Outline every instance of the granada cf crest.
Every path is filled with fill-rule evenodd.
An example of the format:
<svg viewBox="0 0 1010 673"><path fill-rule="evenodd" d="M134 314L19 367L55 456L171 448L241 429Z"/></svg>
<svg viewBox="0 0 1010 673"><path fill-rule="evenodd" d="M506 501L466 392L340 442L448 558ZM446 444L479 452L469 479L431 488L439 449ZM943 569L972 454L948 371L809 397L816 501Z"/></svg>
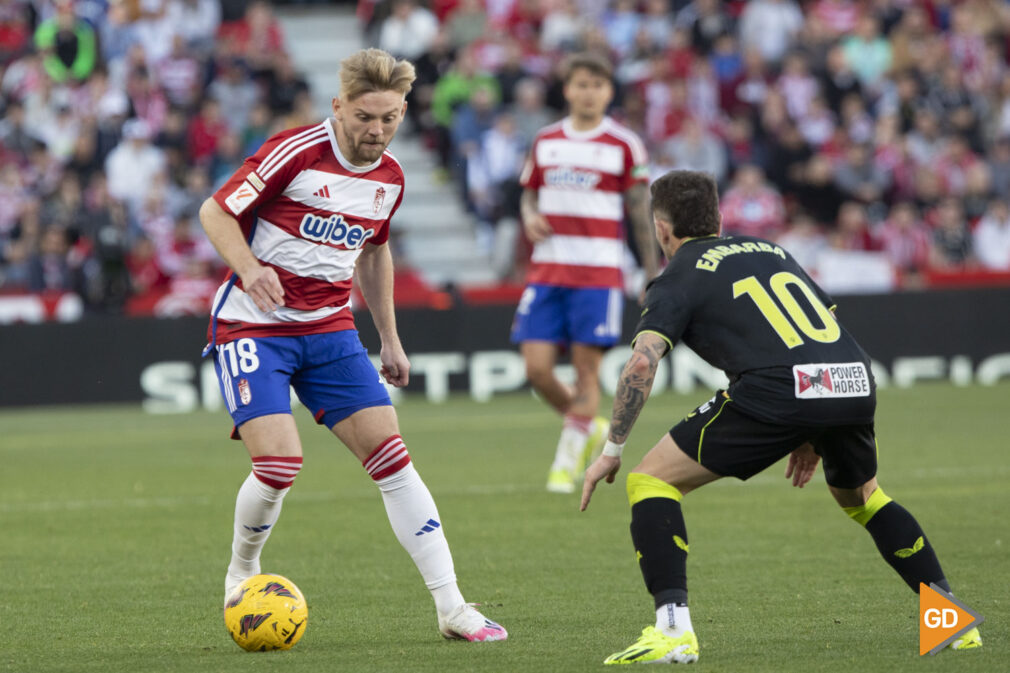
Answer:
<svg viewBox="0 0 1010 673"><path fill-rule="evenodd" d="M373 214L378 214L383 204L386 192L384 188L380 186L376 189L372 207L373 211Z"/></svg>

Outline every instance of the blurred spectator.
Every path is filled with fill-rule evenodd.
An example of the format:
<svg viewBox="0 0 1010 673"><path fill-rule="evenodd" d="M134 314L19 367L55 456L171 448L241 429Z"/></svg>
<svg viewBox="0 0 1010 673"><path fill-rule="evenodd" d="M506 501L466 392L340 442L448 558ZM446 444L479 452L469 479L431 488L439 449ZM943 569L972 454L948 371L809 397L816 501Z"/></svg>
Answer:
<svg viewBox="0 0 1010 673"><path fill-rule="evenodd" d="M791 44L803 27L804 18L799 6L791 0L752 0L746 4L740 18L740 36L744 49L756 48L764 60L773 63L778 63L785 55Z"/></svg>
<svg viewBox="0 0 1010 673"><path fill-rule="evenodd" d="M450 134L455 108L471 99L473 92L480 88L493 92L493 99L497 101L499 94L497 81L491 74L479 70L472 48L466 48L459 53L453 67L438 80L432 93L431 111L435 126L436 142L442 166L448 169L452 151Z"/></svg>
<svg viewBox="0 0 1010 673"><path fill-rule="evenodd" d="M428 50L438 31L438 21L430 11L413 0L394 0L390 16L383 22L380 30L378 46L399 58L416 59Z"/></svg>
<svg viewBox="0 0 1010 673"><path fill-rule="evenodd" d="M252 109L261 98L260 89L250 79L241 61L236 58L229 58L220 63L221 68L210 83L207 92L211 98L218 102L219 106L226 106L229 114L223 120L233 130L239 131L247 126ZM270 93L271 97L277 96L277 107L270 107L274 113L290 111L294 96L294 91L287 91L284 84L280 84L276 90L271 86ZM281 70L285 70L289 65L282 65ZM281 59L282 64L287 59Z"/></svg>
<svg viewBox="0 0 1010 673"><path fill-rule="evenodd" d="M795 260L809 273L816 275L819 256L828 248L828 240L821 228L815 220L807 215L801 214L793 218L784 232L777 237L776 242L789 251Z"/></svg>
<svg viewBox="0 0 1010 673"><path fill-rule="evenodd" d="M871 92L879 92L885 73L891 68L892 55L890 43L880 33L878 19L872 15L866 14L859 19L855 33L847 37L841 42L847 62L863 86Z"/></svg>
<svg viewBox="0 0 1010 673"><path fill-rule="evenodd" d="M170 103L187 108L191 106L199 92L202 76L200 65L196 58L192 55L191 49L182 35L177 34L173 37L171 53L156 64L157 78Z"/></svg>
<svg viewBox="0 0 1010 673"><path fill-rule="evenodd" d="M269 3L264 0L253 0L247 7L241 20L222 24L218 34L218 40L225 43L233 54L242 59L255 74L265 74L273 69L277 58L285 52L283 33Z"/></svg>
<svg viewBox="0 0 1010 673"><path fill-rule="evenodd" d="M735 26L734 20L727 11L720 0L696 0L687 4L676 16L676 25L687 27L690 31L692 45L701 55L709 55L726 36L732 36ZM670 6L668 0L660 0L656 2L650 2L646 16L650 18L650 31L653 24L663 26L656 18L659 9Z"/></svg>
<svg viewBox="0 0 1010 673"><path fill-rule="evenodd" d="M680 131L668 140L665 145L665 153L672 161L672 168L709 172L720 184L726 178L727 164L724 145L717 136L709 132L695 119L688 117L681 126Z"/></svg>
<svg viewBox="0 0 1010 673"><path fill-rule="evenodd" d="M70 291L78 289L77 280L68 260L69 244L65 230L59 227L48 227L42 233L37 253L31 256L29 263L29 289L36 292L47 291Z"/></svg>
<svg viewBox="0 0 1010 673"><path fill-rule="evenodd" d="M531 146L538 130L552 122L555 116L549 113L544 104L544 88L541 82L534 78L524 78L516 84L514 97L515 101L507 110L511 115L517 132L522 140L524 151Z"/></svg>
<svg viewBox="0 0 1010 673"><path fill-rule="evenodd" d="M31 36L31 28L29 22L29 9L27 4L16 2L8 2L0 6L0 66L6 65L29 48Z"/></svg>
<svg viewBox="0 0 1010 673"><path fill-rule="evenodd" d="M97 56L96 36L93 27L75 15L73 0L56 0L56 12L54 16L41 22L35 32L34 39L36 46L44 56L43 62L46 72L54 82L63 82L69 80L83 81L96 66Z"/></svg>
<svg viewBox="0 0 1010 673"><path fill-rule="evenodd" d="M305 79L297 72L291 59L287 54L278 56L275 68L267 80L267 101L271 111L275 114L289 113L295 109L299 97L309 92L309 87ZM247 110L251 108L260 97L259 92L246 80L239 100L246 100ZM219 101L228 103L230 112L236 105L236 99L229 97L218 96ZM248 115L238 115L242 121L232 124L233 128L244 127L248 120ZM238 84L232 72L232 90Z"/></svg>
<svg viewBox="0 0 1010 673"><path fill-rule="evenodd" d="M214 99L205 99L201 106L199 113L191 120L187 133L187 149L189 157L197 163L209 163L213 157L220 138L229 131L228 126L221 112L221 103Z"/></svg>
<svg viewBox="0 0 1010 673"><path fill-rule="evenodd" d="M32 269L31 250L27 241L19 238L11 241L3 248L0 258L4 264L0 268L0 290L15 291L32 291Z"/></svg>
<svg viewBox="0 0 1010 673"><path fill-rule="evenodd" d="M836 227L829 237L831 247L837 250L860 251L872 251L879 250L880 246L871 231L866 209L863 204L852 201L846 201L840 208Z"/></svg>
<svg viewBox="0 0 1010 673"><path fill-rule="evenodd" d="M635 0L611 0L611 8L604 13L602 24L608 46L618 55L622 56L630 51L636 36L642 24L642 17L637 11Z"/></svg>
<svg viewBox="0 0 1010 673"><path fill-rule="evenodd" d="M723 231L728 235L736 234L766 238L774 238L785 225L785 213L782 198L778 191L766 181L763 172L757 166L745 165L738 170L730 187L721 200L720 208L723 222Z"/></svg>
<svg viewBox="0 0 1010 673"><path fill-rule="evenodd" d="M1000 198L992 200L988 209L975 227L973 234L973 248L978 259L982 266L987 269L1004 272L1010 271L1010 207L1004 199Z"/></svg>
<svg viewBox="0 0 1010 673"><path fill-rule="evenodd" d="M803 166L812 154L811 150L805 139L794 124L787 122L774 134L766 142L767 158L765 164L767 168L767 176L775 184L790 192L794 192L799 186L802 181Z"/></svg>
<svg viewBox="0 0 1010 673"><path fill-rule="evenodd" d="M820 93L820 86L818 82L812 75L805 55L794 51L785 58L782 71L776 83L776 88L784 96L787 111L793 120L803 119L809 111L811 100Z"/></svg>
<svg viewBox="0 0 1010 673"><path fill-rule="evenodd" d="M123 126L123 140L108 156L105 167L108 178L108 190L113 197L128 203L139 203L155 179L164 172L166 165L164 153L150 143L151 131L146 122L139 119L130 119Z"/></svg>
<svg viewBox="0 0 1010 673"><path fill-rule="evenodd" d="M920 273L927 269L930 261L931 237L929 228L920 217L913 204L906 202L901 202L893 206L888 217L882 224L877 233L883 252L898 271L904 274Z"/></svg>
<svg viewBox="0 0 1010 673"><path fill-rule="evenodd" d="M448 35L449 44L455 49L465 47L476 41L484 35L488 28L488 17L481 0L460 0L459 4L450 12L445 23L445 28Z"/></svg>
<svg viewBox="0 0 1010 673"><path fill-rule="evenodd" d="M221 6L219 0L170 0L166 9L166 15L176 34L182 38L187 48L199 54L209 53L213 46L214 39L221 22Z"/></svg>
<svg viewBox="0 0 1010 673"><path fill-rule="evenodd" d="M14 99L7 102L4 116L0 121L0 142L5 152L25 159L37 142L36 138L30 134L26 127L24 106L19 100Z"/></svg>
<svg viewBox="0 0 1010 673"><path fill-rule="evenodd" d="M974 265L974 256L971 233L960 202L953 198L946 198L939 205L933 214L935 220L931 264L934 268L947 271L963 269Z"/></svg>
<svg viewBox="0 0 1010 673"><path fill-rule="evenodd" d="M991 171L992 188L995 193L1005 199L1010 198L1010 137L1000 136L995 142L987 161Z"/></svg>
<svg viewBox="0 0 1010 673"><path fill-rule="evenodd" d="M835 181L839 189L846 198L853 199L865 204L872 204L882 200L891 183L891 176L876 165L870 146L866 143L851 143L847 149L843 160L835 168Z"/></svg>

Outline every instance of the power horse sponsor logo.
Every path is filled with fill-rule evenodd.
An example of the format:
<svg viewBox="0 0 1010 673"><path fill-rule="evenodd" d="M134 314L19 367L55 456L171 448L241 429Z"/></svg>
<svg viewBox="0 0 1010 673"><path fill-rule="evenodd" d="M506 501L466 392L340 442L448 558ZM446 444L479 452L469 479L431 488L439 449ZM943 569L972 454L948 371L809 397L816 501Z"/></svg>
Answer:
<svg viewBox="0 0 1010 673"><path fill-rule="evenodd" d="M866 367L861 361L851 363L827 363L795 365L793 369L795 384L795 396L799 399L818 399L836 397L868 397L871 393L870 377Z"/></svg>
<svg viewBox="0 0 1010 673"><path fill-rule="evenodd" d="M349 249L359 249L376 231L372 228L366 229L358 225L348 225L340 214L336 214L325 218L307 213L302 219L299 230L303 238L321 243L325 243L338 246L343 246Z"/></svg>

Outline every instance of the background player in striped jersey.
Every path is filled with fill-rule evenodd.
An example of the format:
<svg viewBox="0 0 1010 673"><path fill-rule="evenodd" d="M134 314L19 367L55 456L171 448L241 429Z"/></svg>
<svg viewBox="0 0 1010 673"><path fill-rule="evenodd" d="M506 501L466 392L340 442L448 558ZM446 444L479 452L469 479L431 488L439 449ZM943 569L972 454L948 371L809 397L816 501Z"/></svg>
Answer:
<svg viewBox="0 0 1010 673"><path fill-rule="evenodd" d="M613 96L611 64L601 55L586 53L571 55L565 65L564 95L570 110L566 118L539 131L520 179L524 189L521 199L523 226L534 246L527 281L512 327L512 343L519 343L530 382L543 399L565 418L547 484L549 492L571 493L589 454L607 438L607 420L595 417L600 399L598 370L604 351L620 339L623 310L624 215L628 217L648 280L657 273L657 253L648 206L646 151L638 136L605 114ZM569 348L576 378L573 389L555 378L554 367L560 348Z"/></svg>
<svg viewBox="0 0 1010 673"><path fill-rule="evenodd" d="M413 559L433 597L442 635L474 641L504 640L508 633L465 602L457 586L453 562L433 498L410 462L389 397L358 338L348 304L355 271L381 339L381 373L394 387L407 385L410 366L397 334L392 296L393 268L388 244L389 220L401 202L404 182L401 165L385 150L401 123L415 73L412 65L375 48L358 52L340 63L341 96L332 101L333 117L317 125L281 132L267 141L201 209L200 217L209 238L232 270L215 298L206 353L214 352L222 392L235 424L233 437L244 440L254 468L239 490L236 504L232 555L225 580L226 596L245 578L260 572L260 552L280 514L282 501L302 466L302 448L290 407L289 390L293 386L301 402L353 452L379 487L394 534Z"/></svg>

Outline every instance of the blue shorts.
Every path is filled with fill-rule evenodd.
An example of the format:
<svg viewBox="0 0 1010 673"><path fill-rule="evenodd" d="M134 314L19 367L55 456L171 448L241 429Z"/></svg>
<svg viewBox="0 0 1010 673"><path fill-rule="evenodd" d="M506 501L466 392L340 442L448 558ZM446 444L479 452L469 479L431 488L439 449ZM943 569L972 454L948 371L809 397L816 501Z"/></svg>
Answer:
<svg viewBox="0 0 1010 673"><path fill-rule="evenodd" d="M515 314L511 332L511 343L520 343L526 341L548 341L564 345L576 343L604 347L613 346L620 339L623 315L623 293L617 288L572 288L556 286L531 284L524 291Z"/></svg>
<svg viewBox="0 0 1010 673"><path fill-rule="evenodd" d="M361 409L392 404L389 395L355 330L345 330L336 332L290 337L241 338L215 347L215 367L223 397L236 428L251 419L270 414L291 413L290 390L293 386L299 400L311 411L317 423L330 427Z"/></svg>

